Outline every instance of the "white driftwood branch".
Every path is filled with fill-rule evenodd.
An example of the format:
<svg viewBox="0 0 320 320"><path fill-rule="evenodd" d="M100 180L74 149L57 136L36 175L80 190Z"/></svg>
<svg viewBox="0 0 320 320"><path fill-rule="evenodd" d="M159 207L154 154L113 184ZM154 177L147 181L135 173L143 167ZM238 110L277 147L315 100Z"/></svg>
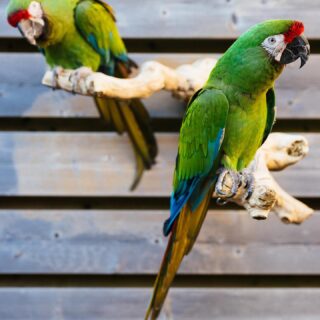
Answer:
<svg viewBox="0 0 320 320"><path fill-rule="evenodd" d="M301 202L291 196L281 188L272 176L269 170L273 171L285 169L287 167L296 163L305 157L309 150L308 143L304 136L275 133L270 135L268 139L257 153L255 159L246 171L253 174L255 182L252 196L246 200L247 193L244 180L236 195L230 200L240 205L244 206L251 216L256 219L266 219L271 210L275 212L284 223L290 223L299 224L306 220L313 212L313 210ZM226 193L230 192L230 187L232 183L231 177L226 177L224 185Z"/></svg>
<svg viewBox="0 0 320 320"><path fill-rule="evenodd" d="M42 82L46 86L80 94L92 96L97 95L122 99L141 98L148 98L156 92L163 90L167 90L172 92L175 97L186 100L197 90L201 88L206 81L210 72L216 63L215 59L206 58L198 60L192 64L187 65L183 65L175 69L170 68L158 62L154 61L145 62L141 67L138 75L133 78L127 79L121 79L105 75L101 73L89 72L81 77L77 77L77 70L68 70L60 68L55 71L47 71L44 76Z"/></svg>
<svg viewBox="0 0 320 320"><path fill-rule="evenodd" d="M139 98L146 98L161 90L170 90L175 97L186 100L197 90L203 86L216 63L215 59L206 58L198 60L191 64L181 66L175 69L170 68L155 61L150 61L143 64L136 77L128 79L120 79L87 70L79 76L80 72L76 70L65 70L60 68L55 71L47 71L42 81L44 85L84 95L96 95L122 99ZM255 159L248 169L249 173L254 174L255 186L251 197L247 200L248 190L244 187L246 182L242 176L242 185L235 196L228 200L235 202L245 207L254 219L265 219L271 210L275 211L284 223L300 223L312 214L313 210L289 195L280 187L270 174L269 170L281 170L301 160L308 152L308 143L304 137L294 135L272 134L256 155ZM224 183L224 188L230 191L231 177L226 176Z"/></svg>

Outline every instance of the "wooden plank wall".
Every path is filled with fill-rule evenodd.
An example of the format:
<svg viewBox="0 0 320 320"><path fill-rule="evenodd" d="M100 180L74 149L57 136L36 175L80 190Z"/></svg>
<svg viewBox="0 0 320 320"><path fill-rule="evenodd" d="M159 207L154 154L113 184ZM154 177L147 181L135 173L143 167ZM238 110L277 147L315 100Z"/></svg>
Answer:
<svg viewBox="0 0 320 320"><path fill-rule="evenodd" d="M145 174L143 181L134 194L128 191L134 170L134 160L128 140L103 127L91 99L47 89L40 84L45 65L42 56L26 43L6 22L4 9L7 1L0 0L0 274L0 320L67 320L142 319L151 293L151 287L166 245L160 229L168 213L171 178L177 146L178 132L185 105L175 100L167 93L160 93L145 102L152 116L160 147L160 153L154 170ZM183 264L161 319L319 319L320 279L319 212L302 226L285 226L274 216L263 222L252 221L243 210L232 206L221 208L212 203L209 215L193 251ZM320 132L320 77L320 38L319 23L320 5L316 0L250 1L223 0L201 1L169 0L162 1L148 0L111 0L117 13L119 26L133 57L139 64L150 59L156 59L171 66L187 63L204 56L219 56L239 34L255 23L268 18L295 18L305 21L307 35L311 40L313 54L305 68L298 70L297 65L289 66L277 84L278 131L303 133L310 141L310 155L299 164L274 175L284 188L316 209L320 210Z"/></svg>

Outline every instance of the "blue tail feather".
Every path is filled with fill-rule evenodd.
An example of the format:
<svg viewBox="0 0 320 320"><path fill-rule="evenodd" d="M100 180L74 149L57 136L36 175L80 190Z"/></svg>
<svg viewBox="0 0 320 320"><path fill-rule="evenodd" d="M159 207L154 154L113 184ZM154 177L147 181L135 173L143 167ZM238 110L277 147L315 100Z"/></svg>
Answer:
<svg viewBox="0 0 320 320"><path fill-rule="evenodd" d="M181 210L188 200L197 186L200 180L201 180L199 176L197 176L193 178L188 180L184 180L180 182L179 187L176 191L172 193L170 203L170 211L171 213L169 219L166 220L164 224L163 231L164 235L167 236L170 232L173 225Z"/></svg>

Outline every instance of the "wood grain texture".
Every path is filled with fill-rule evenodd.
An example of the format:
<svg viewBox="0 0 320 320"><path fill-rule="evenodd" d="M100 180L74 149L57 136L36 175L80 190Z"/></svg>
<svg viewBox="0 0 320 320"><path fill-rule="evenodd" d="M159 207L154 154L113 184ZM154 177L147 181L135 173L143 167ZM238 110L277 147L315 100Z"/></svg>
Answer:
<svg viewBox="0 0 320 320"><path fill-rule="evenodd" d="M72 95L61 91L53 91L41 85L41 79L45 70L44 58L39 54L2 54L0 56L0 63L3 62L3 66L0 70L0 117L80 117L98 118L98 113L91 98ZM309 62L303 69L299 70L297 64L289 65L283 74L277 82L277 91L278 119L320 119L320 107L318 103L320 96L319 90L320 84L320 79L316 70L320 70L320 55L312 55ZM182 118L186 104L171 97L169 93L161 92L146 100L145 103L153 118ZM150 60L157 60L171 67L175 67L179 65L192 62L200 58L206 57L209 55L183 54L135 54L131 56L138 64ZM211 55L218 58L218 55Z"/></svg>
<svg viewBox="0 0 320 320"><path fill-rule="evenodd" d="M319 38L319 25L317 17L320 13L319 3L317 1L307 0L302 4L300 0L282 0L254 1L246 0L236 1L216 0L212 1L204 0L197 1L175 0L165 0L161 1L151 0L136 0L138 1L126 0L121 1L113 0L106 1L114 6L118 20L118 26L123 37L130 38L235 38L251 26L266 19L283 19L285 18L301 20L305 22L307 35L312 38ZM6 0L0 0L0 37L18 37L18 32L7 24L5 13Z"/></svg>
<svg viewBox="0 0 320 320"><path fill-rule="evenodd" d="M188 289L173 289L170 293L164 311L159 320L192 320L196 319L203 320L236 320L260 319L273 320L318 320L320 311L319 301L320 295L320 289L308 289L304 288L296 289ZM118 289L95 289L91 288L83 289L51 289L25 288L7 289L0 289L0 318L8 320L128 320L142 320L152 291L148 289L132 289L128 288Z"/></svg>
<svg viewBox="0 0 320 320"><path fill-rule="evenodd" d="M141 274L157 274L167 241L162 234L162 225L169 213L165 211L123 211L119 210L71 211L63 211L43 210L39 211L17 210L0 210L0 217L0 262L0 274L104 274L108 275ZM318 212L300 227L282 224L274 215L264 222L252 220L245 211L223 211L210 211L194 248L190 255L186 257L179 272L183 274L204 275L249 274L307 275L319 275L320 265L318 232L320 225L320 213Z"/></svg>
<svg viewBox="0 0 320 320"><path fill-rule="evenodd" d="M135 192L130 192L129 187L133 178L135 165L132 149L126 136L119 136L114 133L35 133L25 132L13 133L0 133L0 195L11 196L127 196L131 197L142 196L152 197L169 196L172 188L171 183L177 148L178 134L161 134L157 135L160 151L154 169L145 173L141 183ZM319 134L304 134L310 143L310 154L305 159L289 169L273 174L278 181L290 194L301 197L319 197L318 182L320 178L320 166L319 162L320 152Z"/></svg>

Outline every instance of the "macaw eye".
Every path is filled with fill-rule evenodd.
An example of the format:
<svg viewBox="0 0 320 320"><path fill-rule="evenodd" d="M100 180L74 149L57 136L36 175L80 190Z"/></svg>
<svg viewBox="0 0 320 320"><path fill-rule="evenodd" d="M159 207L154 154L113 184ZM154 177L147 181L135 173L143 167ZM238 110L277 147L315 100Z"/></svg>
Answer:
<svg viewBox="0 0 320 320"><path fill-rule="evenodd" d="M34 9L38 8L38 3L33 1L32 3L31 1L31 6L30 7Z"/></svg>
<svg viewBox="0 0 320 320"><path fill-rule="evenodd" d="M36 1L32 1L29 6L28 10L31 16L35 18L42 18L43 14L42 10L41 5L40 3Z"/></svg>
<svg viewBox="0 0 320 320"><path fill-rule="evenodd" d="M268 41L270 45L275 45L276 43L277 42L275 37L272 37L268 38Z"/></svg>

